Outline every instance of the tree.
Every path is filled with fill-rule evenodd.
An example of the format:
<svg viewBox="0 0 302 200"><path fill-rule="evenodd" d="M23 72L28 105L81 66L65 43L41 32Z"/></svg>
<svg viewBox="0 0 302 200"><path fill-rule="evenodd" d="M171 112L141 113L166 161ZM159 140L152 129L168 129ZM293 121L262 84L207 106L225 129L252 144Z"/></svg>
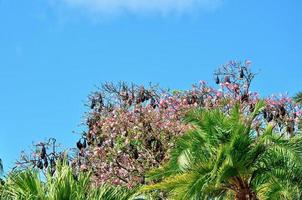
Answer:
<svg viewBox="0 0 302 200"><path fill-rule="evenodd" d="M96 185L108 184L123 185L131 188L145 183L145 173L151 169L156 168L166 163L169 159L171 150L175 145L175 140L189 129L190 125L183 123L181 119L193 108L202 108L206 110L217 109L226 114L230 113L235 105L240 104L240 111L246 115L254 111L256 102L260 99L259 94L250 90L255 73L251 72L250 61L242 63L232 61L218 68L214 75L217 88L211 87L203 81L197 84L193 85L191 89L184 91L179 90L173 91L160 88L156 85L142 86L122 82L117 84L105 83L95 92L89 96L89 109L86 114L85 123L86 129L77 143L75 157L68 157L72 167L76 173L83 171L91 171L92 179ZM302 112L301 105L297 106L288 96L271 96L264 99L266 106L253 122L251 127L257 135L261 134L261 130L270 123L275 123L274 132L291 137L295 135ZM23 153L21 160L17 162L18 168L33 168L45 171L51 170L54 174L55 163L66 155L66 151L60 152L56 147L54 139L45 142L36 144L33 152L28 156Z"/></svg>
<svg viewBox="0 0 302 200"><path fill-rule="evenodd" d="M175 140L187 131L189 126L180 121L191 108L218 109L227 114L239 102L241 111L247 114L253 112L256 103L260 98L258 94L250 90L253 79L255 75L251 70L249 61L243 63L231 61L217 70L214 75L218 88L212 88L203 81L186 91L173 91L162 89L153 85L146 87L133 84L119 83L120 84L105 83L94 93L89 97L89 110L86 123L88 129L83 134L77 145L79 152L77 160L78 168L92 171L94 181L99 184L110 183L132 187L138 184L144 184L146 171L163 165L169 158L169 152L175 145ZM300 107L296 108L291 99L285 96L265 98L267 105L252 124L252 128L259 134L261 129L269 123L277 123L273 131L293 136L297 127L296 119L301 116Z"/></svg>
<svg viewBox="0 0 302 200"><path fill-rule="evenodd" d="M271 123L258 134L252 129L252 124L259 114L264 108L264 101L259 101L255 106L254 111L250 114L246 115L239 110L242 105L237 104L228 115L218 110L211 111L201 110L195 110L188 114L185 119L193 128L181 137L178 141L170 155L171 159L167 165L150 173L148 178L156 182L144 187L142 191L157 190L163 190L168 192L171 199L223 199L251 200L266 199L302 199L302 139L301 135L297 135L290 137L274 133L274 125Z"/></svg>

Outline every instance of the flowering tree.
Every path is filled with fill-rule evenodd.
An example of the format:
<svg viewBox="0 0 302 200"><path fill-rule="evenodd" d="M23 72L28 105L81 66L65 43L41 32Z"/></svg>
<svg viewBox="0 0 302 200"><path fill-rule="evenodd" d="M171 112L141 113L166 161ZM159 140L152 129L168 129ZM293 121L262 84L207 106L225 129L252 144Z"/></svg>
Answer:
<svg viewBox="0 0 302 200"><path fill-rule="evenodd" d="M115 85L111 83L106 83L96 92L90 96L90 110L87 114L87 130L77 144L79 151L78 155L74 162L77 170L91 170L94 175L93 179L97 184L106 182L125 185L129 187L145 182L144 175L147 170L162 165L168 159L169 151L174 145L175 138L181 135L190 127L182 122L183 116L190 110L194 108L212 109L217 108L228 114L233 106L239 102L241 112L248 114L253 112L255 105L260 99L259 94L250 90L251 85L255 75L250 69L250 61L242 63L232 61L222 66L213 74L219 89L214 89L202 81L187 91L173 91L165 90L153 85L147 87L120 83ZM286 133L290 136L294 135L301 113L301 107L296 104L289 98L285 96L272 96L264 99L267 104L261 115L257 116L252 125L255 134L259 135L268 123L274 124L275 132L282 134Z"/></svg>
<svg viewBox="0 0 302 200"><path fill-rule="evenodd" d="M163 91L152 85L147 88L140 86L132 85L130 86L123 83L116 85L106 83L103 85L101 91L94 94L91 98L91 111L86 122L89 128L88 132L84 134L84 140L78 142L79 151L80 169L84 169L88 168L93 171L97 182L109 182L117 184L127 184L130 188L133 184L140 183L144 183L144 176L145 170L158 166L166 160L166 153L173 145L174 137L180 134L186 130L186 125L182 124L180 118L185 111L197 104L197 100L193 94L186 94L187 98L183 98L184 95L178 92L171 93L167 91ZM87 141L88 148L82 148Z"/></svg>

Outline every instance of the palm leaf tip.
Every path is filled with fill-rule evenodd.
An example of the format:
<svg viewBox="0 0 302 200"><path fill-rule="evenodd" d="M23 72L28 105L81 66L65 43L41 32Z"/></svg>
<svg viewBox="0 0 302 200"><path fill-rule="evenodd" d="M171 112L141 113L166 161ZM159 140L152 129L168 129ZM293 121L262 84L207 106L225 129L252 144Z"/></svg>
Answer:
<svg viewBox="0 0 302 200"><path fill-rule="evenodd" d="M302 92L300 92L296 94L293 98L293 100L297 103L302 104Z"/></svg>
<svg viewBox="0 0 302 200"><path fill-rule="evenodd" d="M0 160L0 176L3 172L3 165L1 157Z"/></svg>

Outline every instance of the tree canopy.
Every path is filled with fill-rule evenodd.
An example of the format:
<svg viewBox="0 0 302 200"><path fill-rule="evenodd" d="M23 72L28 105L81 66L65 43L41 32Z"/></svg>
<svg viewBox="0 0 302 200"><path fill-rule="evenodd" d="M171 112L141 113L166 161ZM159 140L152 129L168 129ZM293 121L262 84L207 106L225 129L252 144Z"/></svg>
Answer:
<svg viewBox="0 0 302 200"><path fill-rule="evenodd" d="M213 77L217 87L213 87L203 81L193 85L190 90L175 90L163 89L156 85L151 84L147 86L123 83L105 83L89 96L88 110L85 114L84 131L72 150L60 150L54 138L35 144L31 154L23 153L12 172L8 174L1 183L0 194L1 199L131 199L232 199L248 200L269 199L301 199L302 161L301 118L302 114L301 93L297 94L293 99L285 95L264 97L250 89L256 74L251 70L250 61L240 62L231 61L216 70ZM0 161L0 172L3 165Z"/></svg>

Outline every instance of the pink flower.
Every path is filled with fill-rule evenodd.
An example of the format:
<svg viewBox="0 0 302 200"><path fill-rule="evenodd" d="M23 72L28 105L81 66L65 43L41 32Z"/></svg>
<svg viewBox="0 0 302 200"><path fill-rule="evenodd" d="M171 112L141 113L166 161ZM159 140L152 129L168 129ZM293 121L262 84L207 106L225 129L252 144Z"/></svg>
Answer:
<svg viewBox="0 0 302 200"><path fill-rule="evenodd" d="M80 167L81 172L82 171L84 171L88 170L87 166L84 164L83 163Z"/></svg>
<svg viewBox="0 0 302 200"><path fill-rule="evenodd" d="M222 97L222 92L217 92L216 95L219 99L220 98Z"/></svg>

